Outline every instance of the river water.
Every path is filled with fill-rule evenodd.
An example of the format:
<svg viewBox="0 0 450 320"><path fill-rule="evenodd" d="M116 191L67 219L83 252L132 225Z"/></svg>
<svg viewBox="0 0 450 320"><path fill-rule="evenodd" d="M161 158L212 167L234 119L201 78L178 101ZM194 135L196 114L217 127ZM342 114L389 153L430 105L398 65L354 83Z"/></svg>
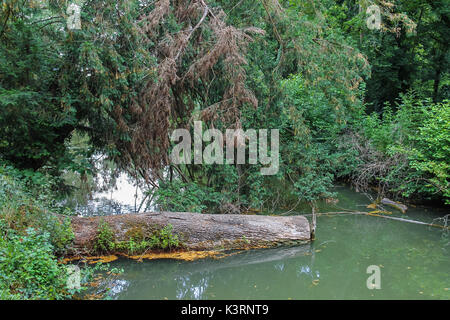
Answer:
<svg viewBox="0 0 450 320"><path fill-rule="evenodd" d="M219 259L210 258L189 262L173 260L155 260L139 262L122 259L112 262L111 266L121 268L125 271L114 284L111 295L115 299L450 299L450 238L448 232L438 228L363 215L323 215L318 217L316 240L308 245L270 249L250 250ZM338 211L343 209L364 210L370 202L366 197L342 186L338 191L339 203L332 206L322 205L320 212ZM418 221L429 222L448 213L443 209L417 207L408 209L407 214L395 213L391 215ZM372 273L367 272L368 266L378 266L380 273L380 289L368 289L367 280Z"/></svg>

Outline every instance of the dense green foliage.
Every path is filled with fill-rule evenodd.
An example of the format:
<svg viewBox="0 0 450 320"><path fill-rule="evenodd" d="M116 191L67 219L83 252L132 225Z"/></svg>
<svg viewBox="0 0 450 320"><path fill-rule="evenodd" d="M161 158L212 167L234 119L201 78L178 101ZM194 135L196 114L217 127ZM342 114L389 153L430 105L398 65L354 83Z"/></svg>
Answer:
<svg viewBox="0 0 450 320"><path fill-rule="evenodd" d="M65 266L59 265L54 255L52 246L49 239L50 235L48 233L38 234L32 229L28 229L25 236L19 236L9 231L7 235L3 235L0 239L0 295L2 299L59 299L71 297L74 292L69 292L67 287L68 273Z"/></svg>
<svg viewBox="0 0 450 320"><path fill-rule="evenodd" d="M437 197L443 197L448 204L450 200L449 178L450 136L450 105L448 99L442 103L435 104L428 100L418 100L411 96L404 96L394 112L391 107L385 106L381 119L376 112L366 117L363 123L364 134L370 142L373 151L372 156L367 157L359 169L378 163L380 167L384 166L384 172L373 173L373 179L377 179L383 186L393 192L399 192L403 197L420 196L430 198Z"/></svg>
<svg viewBox="0 0 450 320"><path fill-rule="evenodd" d="M147 204L138 208L157 206L160 210L236 213L252 210L268 211L334 197L330 190L338 180L350 182L357 190L366 191L375 187L379 195L399 199L450 204L449 160L450 154L449 2L444 0L322 0L201 0L197 1L89 0L81 4L81 30L69 29L67 7L73 1L59 0L0 0L0 192L1 252L0 287L5 297L50 298L68 297L55 255L64 253L73 237L68 220L55 217L54 213L69 214L56 203L71 193L86 202L99 187L97 174L101 172L104 182L113 181L119 172L127 172L145 191ZM276 176L260 175L261 165L175 165L167 159L174 144L169 139L172 128L193 129L193 120L203 120L205 129L278 129L280 134L280 166ZM165 249L179 246L179 240L168 228L117 244L107 225L101 225L95 249L99 252L125 251L141 252L149 248ZM372 3L381 8L381 25L379 29L368 29L366 9ZM25 257L38 254L40 258L30 261Z"/></svg>
<svg viewBox="0 0 450 320"><path fill-rule="evenodd" d="M168 210L213 211L223 207L227 211L241 211L251 207L267 209L271 206L290 205L298 200L311 201L332 196L328 191L336 179L350 179L359 189L383 182L382 192L407 197L413 194L424 199L445 199L448 195L448 170L445 157L446 140L444 136L433 136L433 130L440 130L431 119L446 121L445 114L427 117L421 107L428 97L436 105L448 97L448 5L443 1L408 1L380 2L382 23L381 30L371 30L366 27L368 1L238 1L209 1L205 17L193 14L189 2L173 3L161 1L142 7L139 1L90 2L81 6L82 29L69 31L66 27L68 1L23 2L6 0L2 8L0 100L0 153L19 168L39 169L54 175L73 172L84 182L96 170L89 159L100 152L148 186L157 204ZM276 128L280 130L280 171L276 176L262 177L257 166L178 166L167 163L169 128L190 127L193 119L202 119L208 128ZM368 161L387 162L400 154L408 159L394 164L388 171L378 167L369 177L363 167ZM91 148L67 148L73 132L87 133ZM408 117L417 125L408 132L387 132L398 124L401 128ZM347 146L356 136L359 144L372 146L376 155L355 146ZM401 97L412 90L409 109L396 107L405 104ZM229 39L219 31L226 27L235 36ZM413 131L420 128L424 139L413 139ZM432 149L423 150L434 138L436 143ZM255 36L244 35L241 30L251 30ZM187 33L188 46L180 37ZM64 190L59 182L57 189Z"/></svg>
<svg viewBox="0 0 450 320"><path fill-rule="evenodd" d="M221 2L231 22L240 26L253 25L266 30L264 40L251 43L248 56L248 86L254 91L259 103L257 110L244 105L242 109L242 124L244 128L276 128L280 130L280 171L275 177L262 177L256 166L228 167L190 166L180 168L183 174L169 183L162 183L157 193L157 200L161 207L172 210L191 210L217 212L232 205L235 209L258 208L270 211L277 207L294 205L299 200L311 201L332 196L328 191L337 179L349 180L358 190L366 190L374 184L382 194L396 197L448 201L448 161L446 156L448 141L444 130L449 124L445 116L448 81L448 19L448 6L443 2L412 3L399 1L392 7L383 11L383 25L380 31L367 29L365 10L360 11L355 1L324 1L315 5L313 1L291 1L282 8L272 1L244 2L238 4ZM428 139L434 139L435 145L430 148L431 140L416 139L416 131L430 133ZM214 127L228 127L218 119ZM432 124L437 126L434 133L426 128ZM433 110L441 110L438 118Z"/></svg>
<svg viewBox="0 0 450 320"><path fill-rule="evenodd" d="M4 231L13 230L20 235L26 235L29 228L39 230L43 233L47 233L52 235L49 240L54 248L56 253L64 252L71 243L73 236L69 220L60 218L55 215L57 213L68 213L65 209L58 206L51 196L50 190L47 189L52 185L51 179L39 173L34 173L31 171L20 171L9 166L2 165L0 168L0 213L2 224Z"/></svg>
<svg viewBox="0 0 450 320"><path fill-rule="evenodd" d="M88 289L88 284L92 279L95 272L105 270L108 266L85 267L80 270L80 288L69 286L70 273L67 266L59 262L58 257L65 253L70 246L74 237L69 219L63 219L54 215L56 213L67 214L71 211L56 205L47 188L51 187L51 179L40 174L29 171L20 171L9 166L1 165L0 171L0 299L67 299L84 294Z"/></svg>

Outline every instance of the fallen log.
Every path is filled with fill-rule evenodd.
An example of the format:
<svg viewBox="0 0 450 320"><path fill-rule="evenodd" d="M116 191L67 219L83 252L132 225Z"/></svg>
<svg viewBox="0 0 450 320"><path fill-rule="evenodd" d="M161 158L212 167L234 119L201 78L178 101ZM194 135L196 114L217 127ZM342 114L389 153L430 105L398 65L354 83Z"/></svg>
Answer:
<svg viewBox="0 0 450 320"><path fill-rule="evenodd" d="M400 211L404 214L405 214L408 209L409 208L405 205L398 202L396 202L386 198L384 198L381 200L381 204L388 205Z"/></svg>
<svg viewBox="0 0 450 320"><path fill-rule="evenodd" d="M99 224L102 220L109 225L117 241L126 241L130 239L130 235L135 234L151 233L154 229L160 229L168 225L172 225L174 234L178 235L184 247L189 250L219 250L257 248L278 246L283 244L292 245L308 242L311 238L310 226L307 219L302 216L277 217L273 216L250 215L205 214L181 212L158 212L156 213L134 214L94 217L73 217L71 221L75 237L74 241L73 254L87 254L91 252L98 235Z"/></svg>

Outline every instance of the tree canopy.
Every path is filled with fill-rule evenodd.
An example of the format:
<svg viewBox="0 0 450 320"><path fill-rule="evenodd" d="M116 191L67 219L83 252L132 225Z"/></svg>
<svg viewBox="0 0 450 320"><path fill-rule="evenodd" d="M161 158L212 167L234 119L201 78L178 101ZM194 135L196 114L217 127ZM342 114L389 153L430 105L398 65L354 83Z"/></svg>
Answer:
<svg viewBox="0 0 450 320"><path fill-rule="evenodd" d="M187 197L203 209L223 207L225 202L240 208L265 207L271 202L292 204L293 198L311 201L331 196L330 189L338 178L348 180L360 188L376 185L399 196L418 194L425 198L444 198L448 196L448 162L446 158L448 135L448 118L449 14L447 1L268 0L254 1L189 0L125 1L95 0L79 2L81 29L67 28L70 1L59 0L37 1L5 0L0 5L0 153L3 159L22 169L47 170L57 175L71 169L83 174L95 169L89 161L94 153L101 153L159 194L158 198L164 203L180 188L186 189ZM229 129L276 128L280 130L280 171L276 176L260 177L258 165L173 165L167 159L171 149L170 132L177 128L191 129L195 120L203 120L207 128ZM367 8L375 3L380 9L380 29L369 29ZM88 134L90 147L81 151L69 148L73 134ZM436 139L433 129L442 132L436 152L430 152L428 139ZM400 134L382 135L387 128ZM81 163L74 153L83 151ZM421 139L413 137L416 131L422 132ZM199 194L208 194L208 199L200 199ZM416 128L407 127L417 119Z"/></svg>

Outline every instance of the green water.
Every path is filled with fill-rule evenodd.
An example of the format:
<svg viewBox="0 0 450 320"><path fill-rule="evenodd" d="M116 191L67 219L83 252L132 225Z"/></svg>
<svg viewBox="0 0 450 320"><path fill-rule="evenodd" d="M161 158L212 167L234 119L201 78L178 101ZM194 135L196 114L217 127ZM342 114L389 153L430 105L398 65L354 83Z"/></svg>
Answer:
<svg viewBox="0 0 450 320"><path fill-rule="evenodd" d="M298 247L256 250L248 251L217 260L207 259L190 262L163 260L138 262L125 260L114 261L113 266L123 268L124 272L113 288L113 297L117 299L450 299L450 236L441 229L420 225L361 215L319 216L316 240L310 244ZM339 203L333 208L323 206L321 210L335 211L342 208L363 210L370 201L365 197L342 187L339 191ZM444 210L421 208L411 208L406 215L393 215L428 222L445 214ZM368 290L366 282L368 277L367 268L371 265L380 266L381 289Z"/></svg>

